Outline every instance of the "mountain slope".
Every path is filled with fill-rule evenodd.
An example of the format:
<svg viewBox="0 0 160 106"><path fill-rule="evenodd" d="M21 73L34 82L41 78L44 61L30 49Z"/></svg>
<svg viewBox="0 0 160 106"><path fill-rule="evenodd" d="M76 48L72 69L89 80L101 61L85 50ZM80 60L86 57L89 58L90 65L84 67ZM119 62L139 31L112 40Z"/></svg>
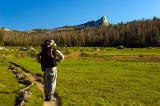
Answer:
<svg viewBox="0 0 160 106"><path fill-rule="evenodd" d="M93 20L94 21L89 21L83 24L71 26L66 26L53 29L33 29L26 32L31 33L36 32L41 33L48 33L59 32L63 31L78 30L83 29L87 27L96 27L104 25L107 26L109 25L109 22L107 21L105 16L104 16L99 19L95 21Z"/></svg>

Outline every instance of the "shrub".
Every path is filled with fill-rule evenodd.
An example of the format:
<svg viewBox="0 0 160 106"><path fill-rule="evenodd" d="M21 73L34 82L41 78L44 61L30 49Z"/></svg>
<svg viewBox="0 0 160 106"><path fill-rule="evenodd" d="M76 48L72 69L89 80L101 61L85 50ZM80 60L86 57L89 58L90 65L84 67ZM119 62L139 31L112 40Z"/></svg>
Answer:
<svg viewBox="0 0 160 106"><path fill-rule="evenodd" d="M66 48L64 52L64 54L67 54L65 55L70 54L71 54L71 51L70 50Z"/></svg>
<svg viewBox="0 0 160 106"><path fill-rule="evenodd" d="M84 52L82 52L82 54L81 52L79 56L82 57L88 57L90 55Z"/></svg>
<svg viewBox="0 0 160 106"><path fill-rule="evenodd" d="M144 57L143 54L140 54L139 57Z"/></svg>
<svg viewBox="0 0 160 106"><path fill-rule="evenodd" d="M27 52L28 56L31 57L35 57L37 54L37 52L32 50L31 50Z"/></svg>

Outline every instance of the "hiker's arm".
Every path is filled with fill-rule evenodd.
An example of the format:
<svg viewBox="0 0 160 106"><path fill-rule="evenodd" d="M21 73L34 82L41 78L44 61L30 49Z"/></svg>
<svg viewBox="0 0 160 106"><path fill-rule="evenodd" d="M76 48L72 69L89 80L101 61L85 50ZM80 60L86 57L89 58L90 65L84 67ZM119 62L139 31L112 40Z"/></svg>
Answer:
<svg viewBox="0 0 160 106"><path fill-rule="evenodd" d="M36 56L36 59L38 63L42 63L41 57L41 53L43 52L39 52Z"/></svg>
<svg viewBox="0 0 160 106"><path fill-rule="evenodd" d="M58 50L56 50L56 52L58 59L57 57L56 62L60 62L64 59L64 55Z"/></svg>

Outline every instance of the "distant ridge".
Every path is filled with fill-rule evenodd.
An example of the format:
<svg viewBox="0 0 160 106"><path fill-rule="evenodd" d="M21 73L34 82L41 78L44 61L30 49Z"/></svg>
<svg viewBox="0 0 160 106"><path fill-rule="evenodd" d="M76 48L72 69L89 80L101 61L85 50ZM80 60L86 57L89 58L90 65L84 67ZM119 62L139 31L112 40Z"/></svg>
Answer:
<svg viewBox="0 0 160 106"><path fill-rule="evenodd" d="M0 27L0 29L3 29L5 31L13 31L7 28Z"/></svg>
<svg viewBox="0 0 160 106"><path fill-rule="evenodd" d="M104 26L108 26L109 24L110 23L106 20L106 16L104 16L99 19L95 21L93 20L94 21L89 21L83 24L71 26L67 26L51 29L33 29L26 32L31 33L37 32L40 33L51 33L64 31L77 30L83 29L89 27L96 27L104 25Z"/></svg>

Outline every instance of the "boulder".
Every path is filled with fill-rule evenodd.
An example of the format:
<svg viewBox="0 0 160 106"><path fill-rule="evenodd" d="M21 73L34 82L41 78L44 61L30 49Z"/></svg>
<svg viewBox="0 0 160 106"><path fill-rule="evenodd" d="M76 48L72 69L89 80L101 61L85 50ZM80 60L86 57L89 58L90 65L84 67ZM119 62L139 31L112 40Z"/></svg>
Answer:
<svg viewBox="0 0 160 106"><path fill-rule="evenodd" d="M0 46L0 50L9 50L4 47Z"/></svg>
<svg viewBox="0 0 160 106"><path fill-rule="evenodd" d="M117 46L117 49L125 49L124 46Z"/></svg>
<svg viewBox="0 0 160 106"><path fill-rule="evenodd" d="M147 49L153 49L153 47L147 47Z"/></svg>
<svg viewBox="0 0 160 106"><path fill-rule="evenodd" d="M35 48L31 47L30 46L29 50L34 51L35 51Z"/></svg>
<svg viewBox="0 0 160 106"><path fill-rule="evenodd" d="M28 49L24 47L22 47L18 50L25 51L29 50Z"/></svg>

